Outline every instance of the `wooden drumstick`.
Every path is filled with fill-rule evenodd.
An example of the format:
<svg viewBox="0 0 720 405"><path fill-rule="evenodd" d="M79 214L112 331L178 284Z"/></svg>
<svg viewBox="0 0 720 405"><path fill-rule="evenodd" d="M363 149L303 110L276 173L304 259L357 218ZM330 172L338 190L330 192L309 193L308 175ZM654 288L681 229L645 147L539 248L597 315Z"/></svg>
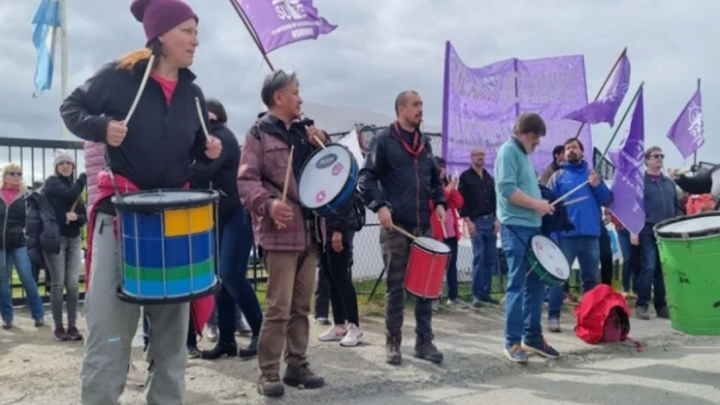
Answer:
<svg viewBox="0 0 720 405"><path fill-rule="evenodd" d="M586 180L586 181L577 186L560 197L549 205L554 206L562 201L572 194L580 189L589 183L589 180Z"/></svg>
<svg viewBox="0 0 720 405"><path fill-rule="evenodd" d="M143 91L145 87L151 71L154 64L155 56L151 54L149 58L147 67L144 73L139 89L131 106L128 112L124 121L124 124L126 127L137 106L141 97Z"/></svg>
<svg viewBox="0 0 720 405"><path fill-rule="evenodd" d="M288 187L292 170L294 150L294 145L292 145L290 149L285 176L282 194L282 202L284 203L286 202Z"/></svg>
<svg viewBox="0 0 720 405"><path fill-rule="evenodd" d="M197 96L195 99L197 113L201 123L201 125L207 141L211 140L210 139L210 134L209 134L205 120L203 116L200 100Z"/></svg>
<svg viewBox="0 0 720 405"><path fill-rule="evenodd" d="M391 226L397 231L403 234L409 238L413 240L417 239L416 238L415 236L405 230L394 224Z"/></svg>
<svg viewBox="0 0 720 405"><path fill-rule="evenodd" d="M69 211L70 212L74 212L78 203L79 203L81 197L79 196L77 200L74 202ZM70 222L67 218L66 220L66 224L69 224Z"/></svg>
<svg viewBox="0 0 720 405"><path fill-rule="evenodd" d="M567 201L563 206L568 206L585 200L589 197L588 196L584 196L571 200Z"/></svg>

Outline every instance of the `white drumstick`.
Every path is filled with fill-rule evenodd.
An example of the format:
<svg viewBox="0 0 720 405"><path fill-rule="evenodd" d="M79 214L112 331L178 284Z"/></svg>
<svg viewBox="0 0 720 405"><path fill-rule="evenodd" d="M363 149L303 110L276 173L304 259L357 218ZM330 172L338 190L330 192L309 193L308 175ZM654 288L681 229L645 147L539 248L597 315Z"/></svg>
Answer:
<svg viewBox="0 0 720 405"><path fill-rule="evenodd" d="M566 202L562 205L566 206L580 202L587 199L589 197L587 196L583 196Z"/></svg>
<svg viewBox="0 0 720 405"><path fill-rule="evenodd" d="M195 99L196 107L199 119L200 119L201 125L207 141L210 141L210 137L203 114L199 98L197 96Z"/></svg>
<svg viewBox="0 0 720 405"><path fill-rule="evenodd" d="M589 179L574 188L568 192L557 199L552 203L549 205L553 206L557 204L565 199L573 193L577 191L589 183Z"/></svg>
<svg viewBox="0 0 720 405"><path fill-rule="evenodd" d="M126 127L138 104L148 79L153 66L155 57L151 54L149 58L147 67L144 73L139 89L131 106L128 112L124 121L124 124Z"/></svg>

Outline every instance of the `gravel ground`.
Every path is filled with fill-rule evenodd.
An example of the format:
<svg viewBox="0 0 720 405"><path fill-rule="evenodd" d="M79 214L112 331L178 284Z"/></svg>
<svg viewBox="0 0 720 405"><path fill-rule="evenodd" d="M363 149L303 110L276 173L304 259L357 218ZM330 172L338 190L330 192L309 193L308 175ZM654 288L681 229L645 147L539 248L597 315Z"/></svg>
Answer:
<svg viewBox="0 0 720 405"><path fill-rule="evenodd" d="M444 386L463 381L479 382L517 373L534 373L551 368L594 362L617 357L632 358L644 356L629 345L589 346L575 337L570 324L564 325L565 333L547 336L549 341L564 354L561 360L550 362L533 358L529 366L523 367L509 364L501 357L503 318L501 308L454 311L443 310L434 318L437 345L447 356L443 366L435 366L412 358L414 320L406 314L404 351L405 361L401 367L388 366L384 361L384 325L381 318L362 319L367 344L356 348L343 348L336 344L321 344L315 336L322 331L317 325L313 326L309 356L315 371L327 379L328 387L317 391L288 389L283 402L301 405L347 402L393 392L401 393L410 390ZM50 327L34 328L28 314L22 311L17 314L16 327L10 331L0 331L0 405L18 404L27 405L78 405L79 372L82 358L82 343L57 343L52 340ZM258 397L254 385L257 375L255 361L243 362L237 359L226 359L218 361L190 360L186 374L187 390L185 405L214 404L259 404L274 402ZM698 340L672 331L668 321L655 319L651 321L634 321L631 336L641 341L653 351ZM142 356L140 333L134 341L133 364L122 400L123 405L143 404L143 386L146 364ZM200 342L201 348L212 346L207 342ZM238 344L245 345L248 340L240 338ZM85 329L81 319L80 330Z"/></svg>

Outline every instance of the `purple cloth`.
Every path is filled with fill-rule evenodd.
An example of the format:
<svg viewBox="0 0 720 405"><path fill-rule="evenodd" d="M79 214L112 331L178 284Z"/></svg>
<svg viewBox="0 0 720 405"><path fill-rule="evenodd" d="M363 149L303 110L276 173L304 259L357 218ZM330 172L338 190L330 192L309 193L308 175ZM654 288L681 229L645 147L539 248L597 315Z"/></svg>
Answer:
<svg viewBox="0 0 720 405"><path fill-rule="evenodd" d="M612 127L614 123L615 116L627 93L629 88L631 68L627 55L624 55L617 67L609 87L604 97L564 116L564 118L589 124L595 124L603 122L607 123Z"/></svg>
<svg viewBox="0 0 720 405"><path fill-rule="evenodd" d="M331 24L319 15L317 9L313 7L313 0L232 0L242 10L252 26L259 41L265 53L269 53L276 49L295 42L306 40L315 40L321 35L325 35L333 31L338 26Z"/></svg>
<svg viewBox="0 0 720 405"><path fill-rule="evenodd" d="M562 119L567 113L587 104L587 94L583 56L569 56L529 60L509 59L479 68L471 68L464 64L455 51L451 44L446 42L443 118L443 156L446 160L449 172L464 171L470 163L470 150L475 147L485 147L485 169L492 171L498 149L512 134L516 118L523 112L535 112L541 115L547 125L547 133L537 150L531 156L534 169L541 173L553 160L552 149L577 134L579 123ZM585 125L579 137L587 151L592 151L591 130Z"/></svg>
<svg viewBox="0 0 720 405"><path fill-rule="evenodd" d="M611 190L615 196L610 209L618 220L633 234L639 234L645 224L644 185L644 112L643 91L641 87L636 103L629 132L627 136L623 141L619 152L613 156L616 169Z"/></svg>
<svg viewBox="0 0 720 405"><path fill-rule="evenodd" d="M699 88L687 104L670 129L667 136L676 146L685 159L686 159L700 148L705 143L704 132L704 124L702 110L701 92Z"/></svg>
<svg viewBox="0 0 720 405"><path fill-rule="evenodd" d="M147 40L146 45L149 45L152 41L188 19L194 19L198 22L198 17L188 5L179 0L134 0L131 4L131 11L136 20L142 23L144 28Z"/></svg>

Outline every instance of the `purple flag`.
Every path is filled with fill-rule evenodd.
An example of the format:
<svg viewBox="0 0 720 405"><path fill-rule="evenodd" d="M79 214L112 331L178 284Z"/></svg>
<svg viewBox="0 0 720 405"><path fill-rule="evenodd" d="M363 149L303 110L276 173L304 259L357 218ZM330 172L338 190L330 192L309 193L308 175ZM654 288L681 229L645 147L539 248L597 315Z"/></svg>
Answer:
<svg viewBox="0 0 720 405"><path fill-rule="evenodd" d="M619 151L614 157L614 162L616 169L611 189L614 194L614 200L610 208L613 213L624 226L633 234L639 234L645 224L644 185L644 120L643 91L641 87L636 103L629 132L623 142Z"/></svg>
<svg viewBox="0 0 720 405"><path fill-rule="evenodd" d="M563 118L586 123L587 124L595 124L605 122L612 127L614 123L615 116L628 91L629 87L631 68L627 55L623 55L621 60L616 69L609 87L604 97L566 115Z"/></svg>
<svg viewBox="0 0 720 405"><path fill-rule="evenodd" d="M292 43L305 40L316 39L320 36L331 32L338 26L331 24L319 15L317 9L313 7L313 0L232 0L243 10L259 39L265 53L269 53L276 49Z"/></svg>
<svg viewBox="0 0 720 405"><path fill-rule="evenodd" d="M473 147L482 147L486 150L485 167L492 171L498 148L512 136L514 123L518 115L524 112L536 112L542 116L547 126L547 134L536 151L531 157L535 171L540 172L552 162L552 149L577 133L578 127L576 123L561 119L566 114L588 103L583 56L571 56L530 60L509 59L479 68L471 68L464 64L455 51L451 44L446 42L443 118L443 154L450 172L466 170L470 163L470 152ZM579 137L587 151L592 151L590 129L585 127Z"/></svg>
<svg viewBox="0 0 720 405"><path fill-rule="evenodd" d="M696 92L687 104L670 129L667 136L676 146L685 159L698 150L705 143L704 132L704 124L702 112L702 101L699 87Z"/></svg>

